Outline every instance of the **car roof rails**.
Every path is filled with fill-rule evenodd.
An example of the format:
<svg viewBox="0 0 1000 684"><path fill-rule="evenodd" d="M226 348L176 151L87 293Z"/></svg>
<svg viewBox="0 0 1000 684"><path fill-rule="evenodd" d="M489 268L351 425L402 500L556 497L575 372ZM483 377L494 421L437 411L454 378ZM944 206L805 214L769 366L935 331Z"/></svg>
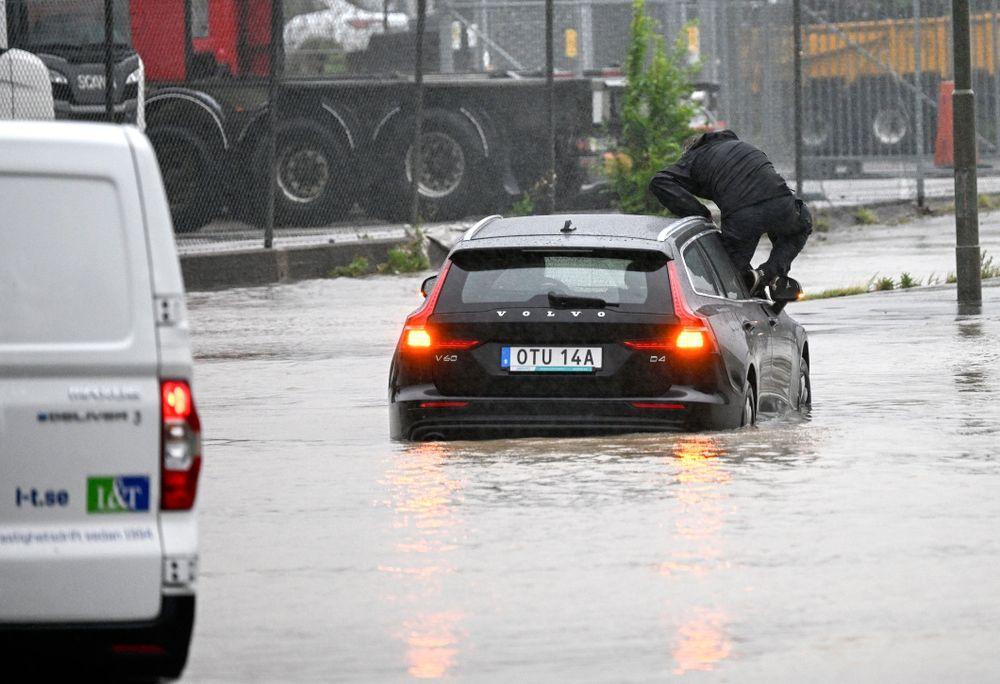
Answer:
<svg viewBox="0 0 1000 684"><path fill-rule="evenodd" d="M480 220L471 227L463 236L462 241L473 239L477 231L484 227L488 224L495 220L504 218L501 216L503 215L495 214L486 217Z"/></svg>

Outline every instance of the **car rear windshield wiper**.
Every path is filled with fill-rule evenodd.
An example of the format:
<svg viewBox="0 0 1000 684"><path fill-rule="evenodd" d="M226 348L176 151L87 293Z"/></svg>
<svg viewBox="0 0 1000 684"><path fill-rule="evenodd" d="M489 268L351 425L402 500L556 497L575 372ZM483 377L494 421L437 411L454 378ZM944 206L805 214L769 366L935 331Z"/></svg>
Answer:
<svg viewBox="0 0 1000 684"><path fill-rule="evenodd" d="M549 292L548 297L549 305L555 308L599 308L618 307L619 303L609 303L602 299L598 298L579 297L568 295L561 295L554 292Z"/></svg>

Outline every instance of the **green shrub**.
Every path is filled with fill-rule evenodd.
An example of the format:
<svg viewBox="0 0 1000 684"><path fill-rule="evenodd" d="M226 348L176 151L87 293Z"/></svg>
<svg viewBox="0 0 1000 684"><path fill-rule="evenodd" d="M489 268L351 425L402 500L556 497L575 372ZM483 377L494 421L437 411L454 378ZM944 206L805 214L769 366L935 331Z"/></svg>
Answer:
<svg viewBox="0 0 1000 684"><path fill-rule="evenodd" d="M876 291L887 291L895 289L895 281L890 277L882 277L874 279L874 285L873 289Z"/></svg>
<svg viewBox="0 0 1000 684"><path fill-rule="evenodd" d="M914 279L908 272L903 272L900 277L899 282L899 289L907 289L919 286L922 282L918 279Z"/></svg>
<svg viewBox="0 0 1000 684"><path fill-rule="evenodd" d="M944 281L948 284L953 284L957 283L957 277L955 273L951 272L949 272L946 277L946 281Z"/></svg>
<svg viewBox="0 0 1000 684"><path fill-rule="evenodd" d="M630 40L625 67L626 79L621 116L622 131L617 152L611 156L609 173L612 186L617 194L620 210L629 213L662 213L663 209L647 189L654 174L680 157L684 140L691 134L690 122L695 110L691 101L693 69L686 65L687 53L685 34L677 38L669 54L664 39L658 32L658 24L647 14L645 0L634 0Z"/></svg>
<svg viewBox="0 0 1000 684"><path fill-rule="evenodd" d="M328 276L333 278L342 277L359 278L372 272L369 260L363 256L358 256L347 265L335 267L329 271Z"/></svg>
<svg viewBox="0 0 1000 684"><path fill-rule="evenodd" d="M389 250L386 262L378 265L377 272L384 274L400 274L417 272L429 269L429 262L423 247L423 237L421 231L418 229L414 238L406 245L395 247Z"/></svg>
<svg viewBox="0 0 1000 684"><path fill-rule="evenodd" d="M876 214L870 209L866 207L859 207L854 213L854 218L857 224L864 225L871 225L877 223L878 221Z"/></svg>

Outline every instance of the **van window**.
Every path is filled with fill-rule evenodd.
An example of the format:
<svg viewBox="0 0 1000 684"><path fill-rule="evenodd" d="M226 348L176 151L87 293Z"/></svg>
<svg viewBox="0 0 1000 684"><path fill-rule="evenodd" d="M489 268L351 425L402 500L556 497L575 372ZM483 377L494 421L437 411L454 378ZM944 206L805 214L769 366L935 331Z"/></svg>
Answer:
<svg viewBox="0 0 1000 684"><path fill-rule="evenodd" d="M132 293L122 212L115 184L101 179L0 175L0 197L4 198L0 222L0 345L94 343L123 341L130 335L132 327L131 313L133 297L142 293Z"/></svg>
<svg viewBox="0 0 1000 684"><path fill-rule="evenodd" d="M476 311L502 306L599 308L603 305L619 311L653 313L671 313L665 255L655 251L608 250L554 251L550 250L468 250L456 254L443 287L437 310L443 312Z"/></svg>

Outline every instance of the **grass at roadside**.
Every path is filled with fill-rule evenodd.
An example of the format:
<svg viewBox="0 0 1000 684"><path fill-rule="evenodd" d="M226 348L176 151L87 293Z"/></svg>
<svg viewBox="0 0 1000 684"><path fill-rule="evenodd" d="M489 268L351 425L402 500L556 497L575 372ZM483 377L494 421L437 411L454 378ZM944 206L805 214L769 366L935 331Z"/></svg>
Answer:
<svg viewBox="0 0 1000 684"><path fill-rule="evenodd" d="M855 285L828 289L817 293L807 294L802 299L807 300L825 299L858 295L878 291L889 291L899 289L908 289L924 286L938 285L942 282L933 272L926 281L913 277L909 272L903 272L896 280L890 276L873 275L865 285ZM982 279L1000 278L1000 263L987 253L983 251L980 266ZM954 273L950 272L946 275L944 282L948 284L954 284L957 280Z"/></svg>

